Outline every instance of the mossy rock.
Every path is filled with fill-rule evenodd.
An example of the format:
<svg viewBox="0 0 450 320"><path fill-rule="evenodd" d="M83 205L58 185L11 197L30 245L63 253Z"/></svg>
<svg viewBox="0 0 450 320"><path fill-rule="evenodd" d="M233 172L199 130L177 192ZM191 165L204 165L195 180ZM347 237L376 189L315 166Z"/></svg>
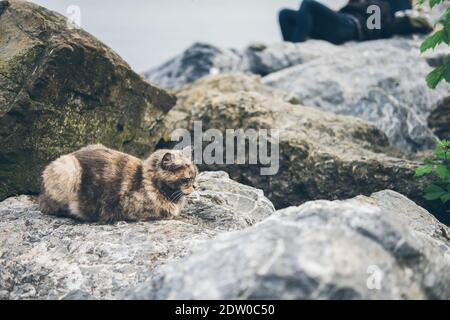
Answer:
<svg viewBox="0 0 450 320"><path fill-rule="evenodd" d="M34 193L39 191L40 174L45 165L60 155L70 152L90 143L100 143L139 156L144 156L152 151L161 137L164 116L175 103L175 98L163 90L147 83L138 75L112 50L83 30L67 28L67 18L32 3L21 1L0 1L0 199L19 193Z"/></svg>

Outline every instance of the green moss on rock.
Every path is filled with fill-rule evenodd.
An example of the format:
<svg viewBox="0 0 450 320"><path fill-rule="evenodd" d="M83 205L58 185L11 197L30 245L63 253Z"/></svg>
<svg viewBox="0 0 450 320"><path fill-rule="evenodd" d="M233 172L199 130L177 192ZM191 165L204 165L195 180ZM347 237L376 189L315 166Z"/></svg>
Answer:
<svg viewBox="0 0 450 320"><path fill-rule="evenodd" d="M70 30L66 28L66 18L32 3L20 1L9 1L0 18L0 90L0 199L19 193L34 193L39 191L40 175L45 165L62 154L69 153L89 143L100 143L139 156L144 156L152 151L161 137L164 117L175 103L175 98L164 91L147 83L139 76L117 55L110 49L83 30Z"/></svg>

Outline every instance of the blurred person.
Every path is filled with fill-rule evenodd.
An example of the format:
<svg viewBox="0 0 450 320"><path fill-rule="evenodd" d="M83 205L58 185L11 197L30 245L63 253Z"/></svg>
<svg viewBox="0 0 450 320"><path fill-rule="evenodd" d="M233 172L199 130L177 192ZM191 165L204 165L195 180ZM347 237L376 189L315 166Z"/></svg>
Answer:
<svg viewBox="0 0 450 320"><path fill-rule="evenodd" d="M303 42L309 39L318 39L328 41L335 44L341 44L348 41L361 41L387 38L395 34L424 33L430 32L432 29L428 21L423 16L406 14L396 17L396 13L401 12L407 12L412 9L412 0L351 0L343 8L338 11L334 11L318 1L312 0L303 0L298 10L284 9L279 12L279 23L284 41L295 42ZM372 28L366 23L373 12L367 13L367 9L374 4L380 8L380 28Z"/></svg>

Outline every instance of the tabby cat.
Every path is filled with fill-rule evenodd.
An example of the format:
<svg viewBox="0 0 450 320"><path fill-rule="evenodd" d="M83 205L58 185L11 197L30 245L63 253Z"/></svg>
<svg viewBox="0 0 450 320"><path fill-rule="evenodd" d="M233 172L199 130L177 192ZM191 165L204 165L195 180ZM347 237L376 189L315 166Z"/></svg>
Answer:
<svg viewBox="0 0 450 320"><path fill-rule="evenodd" d="M39 201L42 212L49 214L70 217L85 221L113 222L121 220L134 221L157 219L168 219L178 215L183 205L185 196L195 191L197 187L195 181L198 170L191 160L191 151L189 147L182 150L159 150L150 155L145 161L127 154L97 144L88 146L69 154L61 156L46 167L42 175L42 188Z"/></svg>

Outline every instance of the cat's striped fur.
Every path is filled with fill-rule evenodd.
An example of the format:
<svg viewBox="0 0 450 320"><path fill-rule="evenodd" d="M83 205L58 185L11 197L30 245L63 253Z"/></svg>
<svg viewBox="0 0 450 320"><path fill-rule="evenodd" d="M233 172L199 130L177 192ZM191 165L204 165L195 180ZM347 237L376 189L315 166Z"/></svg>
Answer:
<svg viewBox="0 0 450 320"><path fill-rule="evenodd" d="M190 150L158 150L143 161L130 155L98 145L90 145L70 154L64 155L49 164L42 173L42 189L39 202L43 213L71 217L86 221L111 222L121 220L135 221L170 218L179 214L184 201L184 196L194 191L196 187L195 180L198 172L197 168L190 159Z"/></svg>

